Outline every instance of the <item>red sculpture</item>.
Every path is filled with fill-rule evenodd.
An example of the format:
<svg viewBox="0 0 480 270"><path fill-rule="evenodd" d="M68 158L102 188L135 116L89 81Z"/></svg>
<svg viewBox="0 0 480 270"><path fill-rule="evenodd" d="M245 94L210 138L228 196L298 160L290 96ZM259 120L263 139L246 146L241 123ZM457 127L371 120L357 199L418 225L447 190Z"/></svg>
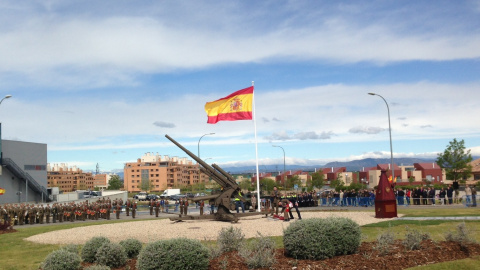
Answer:
<svg viewBox="0 0 480 270"><path fill-rule="evenodd" d="M382 170L379 182L378 187L375 193L375 218L390 218L397 217L397 207L396 200L393 188L389 182L386 175L386 171Z"/></svg>

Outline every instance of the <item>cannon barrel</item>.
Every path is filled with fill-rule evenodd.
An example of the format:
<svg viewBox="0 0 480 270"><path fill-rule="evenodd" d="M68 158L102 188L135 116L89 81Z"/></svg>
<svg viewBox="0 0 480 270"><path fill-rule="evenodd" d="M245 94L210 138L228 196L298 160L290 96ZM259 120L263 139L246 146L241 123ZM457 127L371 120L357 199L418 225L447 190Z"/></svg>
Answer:
<svg viewBox="0 0 480 270"><path fill-rule="evenodd" d="M220 167L216 164L212 164L212 167L222 174L229 182L232 187L237 188L238 186L238 185L235 181L231 175L226 172Z"/></svg>
<svg viewBox="0 0 480 270"><path fill-rule="evenodd" d="M204 167L207 171L213 175L212 177L215 181L221 185L230 184L229 182L224 176L202 160L191 152L185 148L168 135L166 133L165 137L168 139L178 147L182 150L199 164ZM224 183L219 183L222 182Z"/></svg>
<svg viewBox="0 0 480 270"><path fill-rule="evenodd" d="M224 188L230 187L229 186L229 185L225 180L221 178L217 178L211 171L204 169L206 168L200 167L200 171L210 177L214 179L218 184Z"/></svg>

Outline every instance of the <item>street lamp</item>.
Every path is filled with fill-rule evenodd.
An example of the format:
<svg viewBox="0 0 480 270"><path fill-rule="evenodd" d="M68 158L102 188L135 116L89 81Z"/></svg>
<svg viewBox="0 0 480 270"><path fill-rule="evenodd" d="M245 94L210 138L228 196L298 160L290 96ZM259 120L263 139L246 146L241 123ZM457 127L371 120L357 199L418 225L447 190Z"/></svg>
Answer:
<svg viewBox="0 0 480 270"><path fill-rule="evenodd" d="M209 134L205 134L200 137L198 143L198 156L200 159L200 148L199 147L201 139L205 136L209 135L213 135L216 133L207 133Z"/></svg>
<svg viewBox="0 0 480 270"><path fill-rule="evenodd" d="M286 174L285 176L286 171L285 164L285 152L283 147L276 145L271 145L274 147L278 147L282 149L284 156L284 171L283 169L284 173L283 172L284 176L284 191L286 197L286 180L285 178Z"/></svg>
<svg viewBox="0 0 480 270"><path fill-rule="evenodd" d="M200 149L199 147L201 139L205 136L209 135L213 135L216 133L207 133L209 134L205 134L200 137L198 141L198 150L197 155L198 153L198 157L200 160ZM198 177L199 175L199 182L201 182L201 177L200 164L198 164L199 168L198 173L199 171ZM192 192L193 190L193 183L192 185Z"/></svg>
<svg viewBox="0 0 480 270"><path fill-rule="evenodd" d="M7 95L2 99L0 101L0 105L3 101L4 100L12 97L12 95Z"/></svg>
<svg viewBox="0 0 480 270"><path fill-rule="evenodd" d="M368 93L369 95L376 96L374 95L378 96L383 99L387 107L388 116L389 128L390 143L391 161L392 178L392 182L394 182L395 176L394 171L393 154L392 142L391 129L390 118L390 114L389 107L387 102L381 95L374 93Z"/></svg>

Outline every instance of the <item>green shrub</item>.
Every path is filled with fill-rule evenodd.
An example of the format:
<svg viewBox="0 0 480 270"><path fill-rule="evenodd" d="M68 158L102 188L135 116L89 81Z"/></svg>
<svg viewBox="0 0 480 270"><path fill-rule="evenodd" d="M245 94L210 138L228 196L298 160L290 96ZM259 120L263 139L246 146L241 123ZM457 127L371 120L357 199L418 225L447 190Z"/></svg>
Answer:
<svg viewBox="0 0 480 270"><path fill-rule="evenodd" d="M467 227L465 223L466 222L464 222L457 225L457 231L453 233L448 231L445 235L446 242L447 241L459 243L462 248L466 247L468 243L475 243L474 237L473 237L471 232Z"/></svg>
<svg viewBox="0 0 480 270"><path fill-rule="evenodd" d="M377 242L375 246L375 249L379 250L379 253L382 255L387 255L390 251L390 245L394 243L394 237L395 237L394 233L390 231L386 231L378 236L377 238Z"/></svg>
<svg viewBox="0 0 480 270"><path fill-rule="evenodd" d="M416 230L411 230L407 228L404 240L403 239L403 244L406 250L419 250L421 246L421 242L425 240L427 240L431 238L429 234L427 233L422 233Z"/></svg>
<svg viewBox="0 0 480 270"><path fill-rule="evenodd" d="M137 268L140 270L189 270L187 269L197 270L208 269L209 263L209 250L197 240L181 238L176 239L162 240L148 244L141 250L137 260Z"/></svg>
<svg viewBox="0 0 480 270"><path fill-rule="evenodd" d="M64 249L60 249L50 253L46 258L40 267L44 270L76 270L80 268L81 263L81 259L79 255L65 250Z"/></svg>
<svg viewBox="0 0 480 270"><path fill-rule="evenodd" d="M125 250L126 253L128 258L132 258L137 257L139 253L142 248L142 244L139 240L135 239L125 239L127 240L123 240L118 244L122 245Z"/></svg>
<svg viewBox="0 0 480 270"><path fill-rule="evenodd" d="M104 265L92 265L88 267L83 269L84 270L108 270L112 269L108 266Z"/></svg>
<svg viewBox="0 0 480 270"><path fill-rule="evenodd" d="M275 264L276 260L275 255L275 242L271 238L265 237L258 233L258 237L252 240L249 245L242 245L239 251L240 256L243 257L246 263L249 268L268 268Z"/></svg>
<svg viewBox="0 0 480 270"><path fill-rule="evenodd" d="M98 249L105 243L111 242L108 238L104 237L93 237L93 238L86 242L81 251L81 255L82 259L86 262L91 262L89 263L95 262L95 256L97 252Z"/></svg>
<svg viewBox="0 0 480 270"><path fill-rule="evenodd" d="M95 257L97 263L101 265L105 265L110 267L115 268L125 265L127 260L127 256L125 250L122 245L116 243L106 242L98 249Z"/></svg>
<svg viewBox="0 0 480 270"><path fill-rule="evenodd" d="M81 245L70 244L62 247L60 248L63 250L64 250L77 254L79 254L80 246Z"/></svg>
<svg viewBox="0 0 480 270"><path fill-rule="evenodd" d="M240 228L235 228L232 226L228 227L230 228L222 228L218 235L217 240L218 245L221 252L227 252L237 250L239 249L241 245L244 240L244 235L241 230Z"/></svg>
<svg viewBox="0 0 480 270"><path fill-rule="evenodd" d="M333 257L339 255L351 254L356 252L361 242L361 233L359 225L352 220L347 218L338 218L333 217L324 219L317 218L300 220L293 223L284 231L284 246L286 254L297 259L310 259L319 260Z"/></svg>

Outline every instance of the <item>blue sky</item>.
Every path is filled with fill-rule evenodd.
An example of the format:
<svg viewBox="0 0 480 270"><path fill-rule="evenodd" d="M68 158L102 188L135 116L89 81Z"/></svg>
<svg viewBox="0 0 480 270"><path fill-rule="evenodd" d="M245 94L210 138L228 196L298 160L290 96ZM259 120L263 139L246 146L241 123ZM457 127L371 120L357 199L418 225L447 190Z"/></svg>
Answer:
<svg viewBox="0 0 480 270"><path fill-rule="evenodd" d="M272 170L274 164L283 164L283 151L271 145L281 145L285 150L287 164L309 165L366 158L388 158L390 154L387 110L382 98L366 94L371 91L383 96L390 106L394 157L435 158L453 138L462 139L474 155L480 155L480 102L480 1L139 1L4 1L0 2L0 96L11 94L0 106L3 139L43 143L48 145L48 162L75 165L85 170L95 169L97 162L102 170L123 169L123 163L134 161L147 152L182 157L187 156L163 136L168 134L196 154L200 136L207 133L216 133L201 140L201 157L219 165L255 165L254 121L220 122L214 125L206 123L205 104L255 83L256 120L260 169Z"/></svg>

